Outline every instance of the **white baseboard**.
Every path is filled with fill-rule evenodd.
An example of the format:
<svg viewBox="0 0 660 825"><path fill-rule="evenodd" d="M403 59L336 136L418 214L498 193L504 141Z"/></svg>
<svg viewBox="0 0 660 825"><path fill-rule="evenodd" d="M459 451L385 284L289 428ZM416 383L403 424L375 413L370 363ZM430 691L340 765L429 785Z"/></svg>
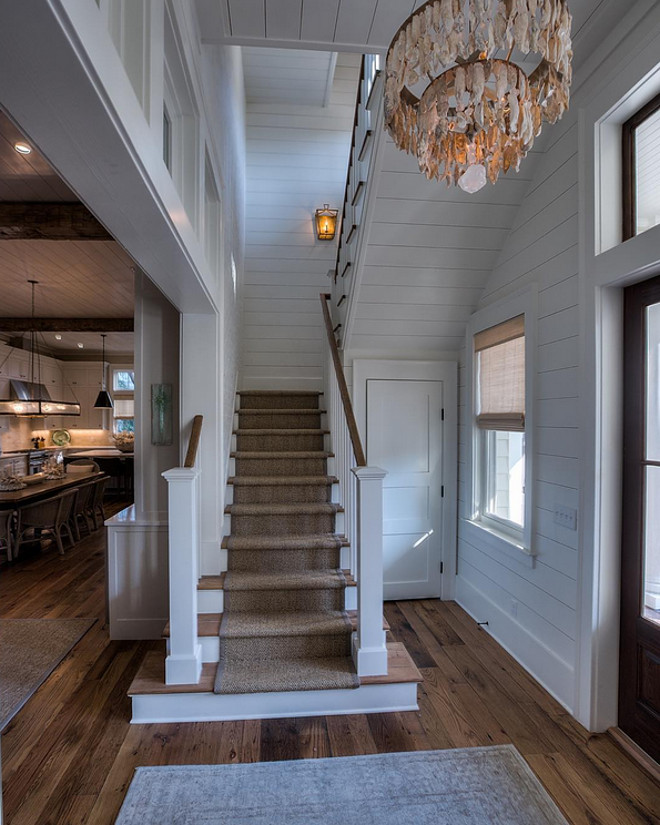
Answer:
<svg viewBox="0 0 660 825"><path fill-rule="evenodd" d="M517 661L564 707L572 714L574 713L571 703L575 692L575 677L573 667L563 660L516 621L505 611L472 584L459 576L456 582L456 601L467 613L475 619L486 617L489 625L483 628Z"/></svg>

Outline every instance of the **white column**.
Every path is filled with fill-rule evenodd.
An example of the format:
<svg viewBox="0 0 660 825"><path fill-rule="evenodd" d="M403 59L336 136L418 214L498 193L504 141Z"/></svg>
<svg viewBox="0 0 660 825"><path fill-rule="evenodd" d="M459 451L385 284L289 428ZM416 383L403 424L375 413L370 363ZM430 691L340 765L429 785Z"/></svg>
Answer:
<svg viewBox="0 0 660 825"><path fill-rule="evenodd" d="M358 628L353 640L353 654L359 676L387 675L387 653L383 623L383 480L387 472L377 467L360 467L351 469L357 479L357 575L358 597Z"/></svg>
<svg viewBox="0 0 660 825"><path fill-rule="evenodd" d="M176 467L162 474L168 483L169 497L169 554L170 626L170 648L165 664L165 684L195 684L199 682L202 665L202 653L197 634L197 597L199 542L199 513L197 497L197 478L199 473L198 469Z"/></svg>

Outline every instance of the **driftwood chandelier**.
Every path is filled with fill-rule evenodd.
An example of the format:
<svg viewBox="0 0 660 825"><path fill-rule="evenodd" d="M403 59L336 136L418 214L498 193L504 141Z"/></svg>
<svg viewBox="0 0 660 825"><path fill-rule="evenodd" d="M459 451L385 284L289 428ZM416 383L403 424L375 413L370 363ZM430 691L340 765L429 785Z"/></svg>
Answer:
<svg viewBox="0 0 660 825"><path fill-rule="evenodd" d="M494 184L501 173L518 167L541 130L543 119L554 124L568 107L571 76L571 16L565 0L429 0L406 20L395 35L387 52L385 91L385 125L398 148L417 155L420 170L429 178L457 184L467 192L477 192L489 180ZM536 54L536 67L527 56ZM418 91L428 79L426 89Z"/></svg>

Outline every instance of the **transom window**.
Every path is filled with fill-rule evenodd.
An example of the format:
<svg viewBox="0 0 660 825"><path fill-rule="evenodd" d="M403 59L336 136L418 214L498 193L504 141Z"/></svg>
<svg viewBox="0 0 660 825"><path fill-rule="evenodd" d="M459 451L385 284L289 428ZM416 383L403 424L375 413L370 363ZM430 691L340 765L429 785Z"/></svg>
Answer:
<svg viewBox="0 0 660 825"><path fill-rule="evenodd" d="M660 95L658 95L628 120L623 126L623 241L636 236L660 224Z"/></svg>
<svg viewBox="0 0 660 825"><path fill-rule="evenodd" d="M134 381L134 370L115 369L113 372L113 392L128 392L133 393L135 388Z"/></svg>

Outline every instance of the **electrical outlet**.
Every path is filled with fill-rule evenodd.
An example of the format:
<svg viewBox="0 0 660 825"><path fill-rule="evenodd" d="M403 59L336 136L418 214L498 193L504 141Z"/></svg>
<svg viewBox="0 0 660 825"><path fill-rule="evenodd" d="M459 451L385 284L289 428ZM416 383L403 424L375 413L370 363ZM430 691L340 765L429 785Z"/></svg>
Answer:
<svg viewBox="0 0 660 825"><path fill-rule="evenodd" d="M561 505L555 505L553 522L569 530L577 530L577 509Z"/></svg>

